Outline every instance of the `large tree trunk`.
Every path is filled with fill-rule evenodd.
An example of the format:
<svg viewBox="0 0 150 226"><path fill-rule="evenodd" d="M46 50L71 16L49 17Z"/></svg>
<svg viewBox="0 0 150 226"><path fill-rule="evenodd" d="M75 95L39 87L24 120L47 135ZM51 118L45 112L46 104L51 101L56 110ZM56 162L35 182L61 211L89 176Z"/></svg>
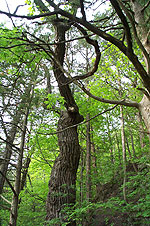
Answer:
<svg viewBox="0 0 150 226"><path fill-rule="evenodd" d="M77 127L73 127L66 129L68 127L72 125L72 120L68 113L67 112L63 112L59 120L58 126L58 130L64 130L64 131L58 134L58 142L60 150L60 153L58 157L55 162L54 167L53 167L49 184L49 191L47 201L47 215L46 220L50 220L55 218L59 218L60 223L54 225L60 225L68 219L65 219L65 212L63 212L64 208L70 206L74 205L76 200L76 187L75 189L76 181L76 174L78 167L80 155L80 148L79 144L77 131ZM75 222L72 222L67 225L70 226L76 226Z"/></svg>
<svg viewBox="0 0 150 226"><path fill-rule="evenodd" d="M150 76L150 35L149 26L147 26L147 24L148 20L145 18L150 16L146 14L146 10L148 7L147 3L143 1L143 3L146 5L144 6L143 7L139 0L131 0L132 8L132 9L134 13L134 19L136 23L136 27L139 38L145 49L147 53L147 56L143 53L148 75Z"/></svg>
<svg viewBox="0 0 150 226"><path fill-rule="evenodd" d="M55 78L56 78L61 96L64 97L66 110L62 112L58 124L58 142L60 153L56 160L52 170L50 179L49 184L49 191L47 199L47 213L46 220L49 221L56 218L59 220L54 224L50 224L57 226L62 224L62 222L67 222L69 226L75 226L77 222L73 221L68 222L67 220L67 217L63 211L65 207L72 206L75 204L76 198L76 174L78 167L80 155L80 148L78 139L77 126L73 126L82 121L83 117L79 114L78 107L76 104L68 84L67 83L67 79L64 74L59 65L63 66L65 51L65 32L69 29L68 22L64 20L56 19L53 24L54 24L56 35L56 40L55 40L57 44L55 48L55 62L53 62L53 69Z"/></svg>
<svg viewBox="0 0 150 226"><path fill-rule="evenodd" d="M144 95L142 100L139 105L139 109L143 119L148 131L148 132L150 136L150 98L149 98L145 95Z"/></svg>
<svg viewBox="0 0 150 226"><path fill-rule="evenodd" d="M143 3L137 0L131 0L132 8L132 9L134 13L134 17L136 24L137 33L140 40L147 54L146 55L143 51L144 59L145 63L149 77L150 79L150 33L149 28L147 25L148 20L145 18L149 17L149 16L146 11L148 8L149 3L145 1L145 2L143 1L144 6L141 4ZM150 134L150 92L149 88L150 88L149 86L144 92L145 93L142 100L139 105L139 109L144 121L148 131ZM150 135L149 138L150 140Z"/></svg>
<svg viewBox="0 0 150 226"><path fill-rule="evenodd" d="M139 104L139 108L140 114L141 114L144 121L145 125L147 129L149 141L150 143L150 97L148 97L145 95L144 95L141 102Z"/></svg>

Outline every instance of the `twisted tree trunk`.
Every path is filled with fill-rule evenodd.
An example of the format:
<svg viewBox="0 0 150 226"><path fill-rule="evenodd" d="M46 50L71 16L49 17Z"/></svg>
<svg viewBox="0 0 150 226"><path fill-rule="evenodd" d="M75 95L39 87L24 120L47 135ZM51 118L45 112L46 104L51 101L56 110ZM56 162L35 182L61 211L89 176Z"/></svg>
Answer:
<svg viewBox="0 0 150 226"><path fill-rule="evenodd" d="M65 51L65 33L69 28L67 21L55 20L54 24L56 35L56 39L55 56L56 58L53 64L53 69L55 78L56 78L61 96L64 97L66 110L62 112L58 124L58 142L60 154L56 160L52 170L50 179L49 184L49 191L47 199L47 213L46 220L50 221L57 218L57 220L54 225L57 226L62 225L63 222L68 222L67 226L75 226L76 222L73 220L68 221L67 216L65 216L64 208L69 207L74 205L76 200L76 175L78 167L80 155L80 149L77 130L77 126L73 126L75 125L83 120L83 117L79 114L78 107L75 102L75 101L68 84L67 83L67 79L62 71L59 66L58 63L63 66Z"/></svg>

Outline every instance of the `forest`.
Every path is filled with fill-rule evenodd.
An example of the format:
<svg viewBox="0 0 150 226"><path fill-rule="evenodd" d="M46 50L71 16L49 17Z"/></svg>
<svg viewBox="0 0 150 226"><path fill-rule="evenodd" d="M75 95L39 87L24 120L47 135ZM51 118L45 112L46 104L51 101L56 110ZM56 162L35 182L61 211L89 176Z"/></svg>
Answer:
<svg viewBox="0 0 150 226"><path fill-rule="evenodd" d="M0 19L0 226L143 226L150 225L150 0L23 0L19 1L11 0L5 0L6 10L0 10L0 17L8 20Z"/></svg>

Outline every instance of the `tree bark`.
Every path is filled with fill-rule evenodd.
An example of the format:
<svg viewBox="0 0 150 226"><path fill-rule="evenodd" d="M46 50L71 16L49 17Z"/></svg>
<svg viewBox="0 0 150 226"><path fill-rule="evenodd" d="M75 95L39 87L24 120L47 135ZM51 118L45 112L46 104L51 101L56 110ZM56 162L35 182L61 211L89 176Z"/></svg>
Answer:
<svg viewBox="0 0 150 226"><path fill-rule="evenodd" d="M60 149L60 153L57 159L56 160L51 173L51 176L49 184L49 191L47 201L47 215L46 220L50 220L55 218L59 218L60 222L60 223L54 225L61 225L61 223L67 221L67 219L65 219L65 213L63 213L64 208L67 207L72 206L75 204L76 198L76 187L75 189L76 181L76 174L78 167L80 155L80 148L78 138L77 127L74 127L66 129L68 127L72 125L72 120L67 112L63 112L59 120L58 125L58 131L64 129L64 131L58 134L58 144ZM75 226L76 224L73 220L72 222L67 225L69 226Z"/></svg>
<svg viewBox="0 0 150 226"><path fill-rule="evenodd" d="M148 131L149 135L149 140L150 138L150 99L145 95L144 95L142 100L139 105L139 109L143 119L146 127Z"/></svg>
<svg viewBox="0 0 150 226"><path fill-rule="evenodd" d="M147 72L150 78L150 34L149 27L147 25L148 19L147 21L146 16L149 17L149 15L146 15L146 7L144 7L141 4L138 0L131 0L132 9L134 13L134 19L136 23L136 27L138 36L141 41L142 44L147 53L147 55L143 53L145 62L147 68ZM144 5L146 6L146 4ZM144 1L143 2L144 4Z"/></svg>
<svg viewBox="0 0 150 226"><path fill-rule="evenodd" d="M58 124L58 141L59 149L60 153L54 164L51 174L49 185L49 191L47 199L47 204L46 208L47 212L46 220L50 221L57 218L58 222L54 224L57 226L62 225L63 222L68 222L67 226L76 226L76 222L73 220L68 221L67 217L63 211L65 207L71 207L75 204L76 198L76 175L78 167L80 155L80 149L77 130L77 126L73 126L82 121L83 117L79 114L78 107L75 102L74 98L72 94L69 86L67 83L67 79L62 71L58 66L57 62L62 66L63 66L65 51L65 34L69 27L66 20L60 20L58 19L53 22L55 28L56 36L55 40L57 44L55 48L55 58L56 62L53 62L53 69L55 78L56 78L61 96L64 97L66 110L62 112Z"/></svg>

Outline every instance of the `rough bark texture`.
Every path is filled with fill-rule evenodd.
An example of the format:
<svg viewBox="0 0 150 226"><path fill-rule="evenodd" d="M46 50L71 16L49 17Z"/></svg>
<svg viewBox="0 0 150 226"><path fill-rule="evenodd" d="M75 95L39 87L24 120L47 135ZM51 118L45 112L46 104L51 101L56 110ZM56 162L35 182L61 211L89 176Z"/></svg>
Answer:
<svg viewBox="0 0 150 226"><path fill-rule="evenodd" d="M150 78L150 56L149 58L150 50L150 33L148 25L147 27L148 21L146 18L146 16L148 17L150 16L145 14L147 13L145 12L147 7L146 6L144 10L144 8L140 3L138 0L131 0L132 8L132 9L134 13L134 18L136 23L136 27L138 35L144 47L147 52L148 56L146 57L144 53L144 58L147 69L147 72Z"/></svg>
<svg viewBox="0 0 150 226"><path fill-rule="evenodd" d="M62 132L58 134L58 142L60 150L60 153L58 157L55 162L54 166L51 173L51 176L49 184L49 191L47 201L47 215L46 220L50 220L58 217L61 222L59 223L55 225L61 225L61 223L66 221L65 216L65 211L63 214L63 209L67 206L71 206L75 204L76 196L76 187L75 189L76 181L76 174L78 167L80 155L80 148L79 144L77 131L77 127L74 127L67 129ZM67 112L63 112L59 120L58 126L58 130L62 130L72 125L73 122L72 119ZM70 226L74 226L77 224L74 222L72 222L67 225Z"/></svg>
<svg viewBox="0 0 150 226"><path fill-rule="evenodd" d="M148 5L145 1L145 5L144 8L138 0L131 0L132 9L134 13L134 17L136 24L137 33L140 40L144 48L147 53L147 55L146 56L143 52L146 67L149 78L150 78L150 34L147 17L149 17L149 13L147 16L146 11L146 10L149 11L148 6ZM149 92L149 94L147 91L147 95L148 96L144 95L142 100L139 105L139 109L146 126L149 133L150 133L150 85L147 86L149 87L146 87Z"/></svg>

